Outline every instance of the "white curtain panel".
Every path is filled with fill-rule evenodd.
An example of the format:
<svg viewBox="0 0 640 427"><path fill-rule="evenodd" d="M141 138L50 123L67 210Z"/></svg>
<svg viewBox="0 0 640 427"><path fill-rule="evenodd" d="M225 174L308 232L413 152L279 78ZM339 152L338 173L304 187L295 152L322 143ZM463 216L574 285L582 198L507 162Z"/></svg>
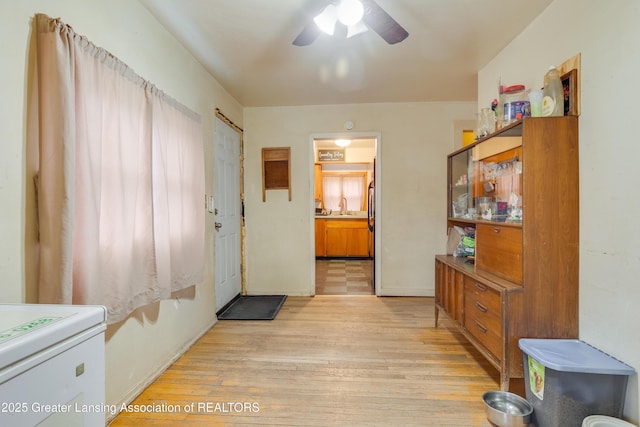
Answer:
<svg viewBox="0 0 640 427"><path fill-rule="evenodd" d="M152 155L153 159L154 215L156 251L159 259L157 266L159 279L164 283L169 280L171 291L176 291L203 280L205 220L204 199L205 189L204 154L201 127L193 125L199 122L199 117L172 104L162 97L153 97L153 139Z"/></svg>
<svg viewBox="0 0 640 427"><path fill-rule="evenodd" d="M355 211L363 210L365 195L365 177L361 174L350 175L346 174L339 174L333 175L327 174L323 174L323 182L322 186L323 192L323 205L325 209L330 209L335 211L340 210L340 204L343 198L346 198L348 210Z"/></svg>
<svg viewBox="0 0 640 427"><path fill-rule="evenodd" d="M356 211L363 210L364 203L365 183L363 176L345 176L343 179L343 195L347 201L347 206L349 210Z"/></svg>
<svg viewBox="0 0 640 427"><path fill-rule="evenodd" d="M29 117L29 128L39 134L39 168L38 211L40 243L39 299L41 303L88 304L106 305L110 323L121 320L138 307L169 297L171 292L202 282L204 263L204 156L200 117L163 93L105 50L97 47L58 20L40 14L36 16L39 114Z"/></svg>
<svg viewBox="0 0 640 427"><path fill-rule="evenodd" d="M342 197L342 180L340 176L323 175L323 181L322 185L323 195L323 205L325 209L330 210L339 211L340 202Z"/></svg>

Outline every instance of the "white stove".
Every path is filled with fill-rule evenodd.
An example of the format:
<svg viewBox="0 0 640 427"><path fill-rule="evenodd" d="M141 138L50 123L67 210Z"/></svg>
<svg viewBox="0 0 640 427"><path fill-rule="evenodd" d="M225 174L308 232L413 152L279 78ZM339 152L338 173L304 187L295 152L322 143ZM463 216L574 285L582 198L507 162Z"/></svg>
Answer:
<svg viewBox="0 0 640 427"><path fill-rule="evenodd" d="M105 367L104 334L106 327L106 308L98 306L45 305L32 304L0 304L0 426L105 426Z"/></svg>

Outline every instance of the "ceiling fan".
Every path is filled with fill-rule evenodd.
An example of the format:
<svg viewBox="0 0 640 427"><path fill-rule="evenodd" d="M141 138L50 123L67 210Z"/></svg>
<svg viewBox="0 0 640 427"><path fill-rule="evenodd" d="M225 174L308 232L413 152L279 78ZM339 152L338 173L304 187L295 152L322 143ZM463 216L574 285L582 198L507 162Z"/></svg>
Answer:
<svg viewBox="0 0 640 427"><path fill-rule="evenodd" d="M361 33L369 28L376 32L389 44L396 44L408 37L409 33L383 9L373 0L342 0L338 2L334 0L327 5L320 14L315 17L301 32L293 41L293 45L298 46L306 46L311 44L318 36L324 32L332 35L336 22L340 22L347 27L347 37ZM346 5L361 9L357 17L357 22L343 20L341 15L339 18L340 10Z"/></svg>

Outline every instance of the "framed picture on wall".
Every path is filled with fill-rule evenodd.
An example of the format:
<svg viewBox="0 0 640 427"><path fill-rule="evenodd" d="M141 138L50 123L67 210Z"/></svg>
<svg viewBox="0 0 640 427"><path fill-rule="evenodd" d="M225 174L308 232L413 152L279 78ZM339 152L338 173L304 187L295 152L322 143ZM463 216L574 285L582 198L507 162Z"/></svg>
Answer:
<svg viewBox="0 0 640 427"><path fill-rule="evenodd" d="M570 115L574 116L579 115L578 100L577 94L579 89L577 75L578 71L576 69L572 69L561 76L561 80L564 94L564 116Z"/></svg>
<svg viewBox="0 0 640 427"><path fill-rule="evenodd" d="M577 53L576 55L566 60L558 67L565 94L565 115L574 115L579 116L581 109L580 105L581 99L580 88L581 70L581 53Z"/></svg>

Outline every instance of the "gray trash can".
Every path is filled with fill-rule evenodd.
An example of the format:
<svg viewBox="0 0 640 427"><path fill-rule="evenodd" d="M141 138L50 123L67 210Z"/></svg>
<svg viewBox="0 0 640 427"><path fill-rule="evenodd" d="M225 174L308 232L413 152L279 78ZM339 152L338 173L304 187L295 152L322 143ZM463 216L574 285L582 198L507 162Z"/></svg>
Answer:
<svg viewBox="0 0 640 427"><path fill-rule="evenodd" d="M617 417L622 416L628 378L635 373L634 369L580 340L556 339L519 339L519 347L523 350L526 399L534 406L533 425L539 427L580 427L585 417L596 414Z"/></svg>

